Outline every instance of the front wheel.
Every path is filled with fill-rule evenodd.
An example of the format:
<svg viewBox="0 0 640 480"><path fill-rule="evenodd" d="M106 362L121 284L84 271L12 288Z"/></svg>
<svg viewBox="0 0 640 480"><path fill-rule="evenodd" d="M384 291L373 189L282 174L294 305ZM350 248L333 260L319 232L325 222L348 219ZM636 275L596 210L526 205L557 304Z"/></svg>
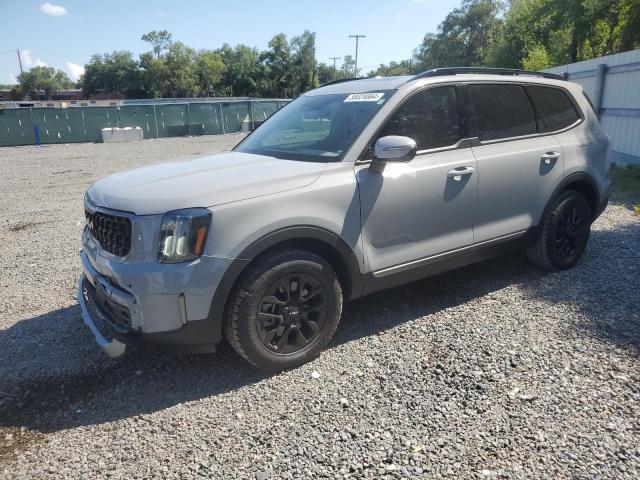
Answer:
<svg viewBox="0 0 640 480"><path fill-rule="evenodd" d="M229 342L239 354L252 364L264 370L279 371L295 367L307 362L316 357L332 338L339 323L343 304L342 292L337 276L331 265L322 258L308 251L295 249L280 252L257 261L243 277L235 293L225 320L225 334Z"/></svg>
<svg viewBox="0 0 640 480"><path fill-rule="evenodd" d="M580 259L586 248L590 236L591 214L588 202L581 193L571 190L561 193L555 200L541 221L541 230L535 243L527 249L527 255L530 261L536 266L550 270L561 270L571 267Z"/></svg>

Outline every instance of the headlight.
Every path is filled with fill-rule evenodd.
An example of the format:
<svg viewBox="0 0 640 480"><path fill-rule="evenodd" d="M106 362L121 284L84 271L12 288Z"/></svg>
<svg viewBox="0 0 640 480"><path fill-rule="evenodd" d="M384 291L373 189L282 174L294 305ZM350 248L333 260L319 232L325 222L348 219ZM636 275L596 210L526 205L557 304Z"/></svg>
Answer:
<svg viewBox="0 0 640 480"><path fill-rule="evenodd" d="M173 211L166 213L163 218L161 227L158 251L158 261L164 263L174 263L190 261L199 258L203 253L209 227L211 214L206 208L192 208Z"/></svg>

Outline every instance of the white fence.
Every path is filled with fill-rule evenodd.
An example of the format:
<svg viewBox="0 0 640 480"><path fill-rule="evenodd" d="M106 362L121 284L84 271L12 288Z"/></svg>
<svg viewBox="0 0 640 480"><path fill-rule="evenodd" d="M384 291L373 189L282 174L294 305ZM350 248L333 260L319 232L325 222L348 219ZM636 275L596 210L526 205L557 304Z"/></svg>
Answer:
<svg viewBox="0 0 640 480"><path fill-rule="evenodd" d="M568 80L581 84L593 103L603 128L612 137L613 147L613 161L620 166L630 164L640 165L640 50L631 51L552 68L546 71L552 73L564 75Z"/></svg>

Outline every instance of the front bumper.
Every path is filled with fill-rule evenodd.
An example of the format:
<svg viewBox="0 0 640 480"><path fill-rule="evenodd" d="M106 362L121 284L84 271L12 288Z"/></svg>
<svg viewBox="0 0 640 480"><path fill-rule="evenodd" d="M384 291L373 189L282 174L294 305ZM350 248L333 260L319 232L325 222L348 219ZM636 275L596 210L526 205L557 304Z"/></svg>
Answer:
<svg viewBox="0 0 640 480"><path fill-rule="evenodd" d="M173 351L193 353L207 353L215 351L215 346L221 339L221 323L210 318L210 312L219 282L231 260L205 257L191 263L165 265L154 262L117 261L97 250L89 239L80 255L83 268L78 287L78 300L81 307L83 320L93 334L98 345L112 358L123 354L128 343L139 341Z"/></svg>
<svg viewBox="0 0 640 480"><path fill-rule="evenodd" d="M97 343L109 357L114 358L121 356L125 351L126 347L126 343L120 339L114 338L116 336L116 331L109 332L105 325L110 325L104 312L90 299L87 292L87 288L85 283L87 280L83 273L79 279L77 296L81 309L83 321L89 328L93 334ZM102 329L99 328L94 319L95 318L100 322Z"/></svg>

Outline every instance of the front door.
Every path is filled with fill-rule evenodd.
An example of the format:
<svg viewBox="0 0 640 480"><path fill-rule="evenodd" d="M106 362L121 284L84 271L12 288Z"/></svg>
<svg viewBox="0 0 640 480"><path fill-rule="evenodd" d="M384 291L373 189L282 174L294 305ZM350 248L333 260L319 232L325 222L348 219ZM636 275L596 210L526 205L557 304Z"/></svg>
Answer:
<svg viewBox="0 0 640 480"><path fill-rule="evenodd" d="M356 173L360 194L363 247L367 269L381 275L420 266L431 257L461 249L473 248L473 216L478 179L476 162L470 148L459 148L462 133L455 85L427 88L411 96L390 118L377 136L398 135L414 138L418 146L418 155L409 163L388 163L382 173L371 172L366 165L356 165Z"/></svg>

